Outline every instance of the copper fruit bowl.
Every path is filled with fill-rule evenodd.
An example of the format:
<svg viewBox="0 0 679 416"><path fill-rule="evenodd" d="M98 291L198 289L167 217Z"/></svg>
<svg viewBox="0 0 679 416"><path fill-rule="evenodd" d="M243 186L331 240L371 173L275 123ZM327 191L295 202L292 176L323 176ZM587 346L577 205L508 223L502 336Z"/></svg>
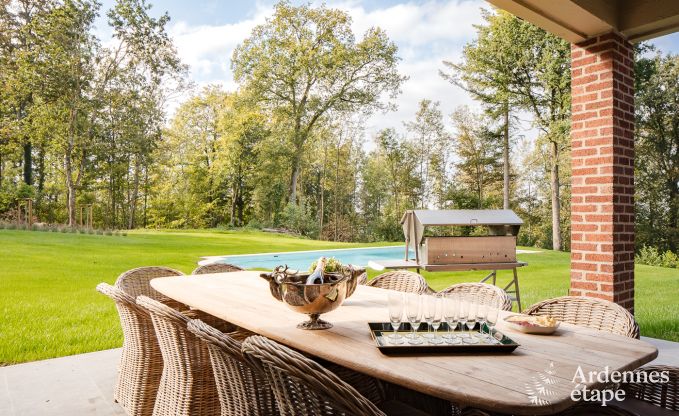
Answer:
<svg viewBox="0 0 679 416"><path fill-rule="evenodd" d="M278 300L284 303L291 309L297 312L309 315L310 319L297 325L298 328L312 330L332 328L332 323L320 319L320 315L331 311L339 307L343 302L355 289L357 283L356 278L361 274L355 274L350 267L340 273L324 273L324 283L318 284L305 284L310 273L291 272L279 265L274 272L259 274L269 282L271 294Z"/></svg>

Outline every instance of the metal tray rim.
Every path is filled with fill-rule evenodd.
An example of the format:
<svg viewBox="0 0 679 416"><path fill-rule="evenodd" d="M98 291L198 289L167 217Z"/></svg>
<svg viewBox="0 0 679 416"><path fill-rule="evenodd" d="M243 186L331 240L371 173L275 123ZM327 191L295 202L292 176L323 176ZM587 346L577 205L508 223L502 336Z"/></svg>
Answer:
<svg viewBox="0 0 679 416"><path fill-rule="evenodd" d="M503 340L509 341L505 343L491 345L485 344L449 344L433 345L429 344L417 345L383 345L377 339L376 332L383 332L385 327L389 327L390 323L384 322L368 322L371 337L379 351L386 355L405 355L466 354L483 354L498 353L507 354L512 352L521 345L502 332ZM409 323L403 323L407 328L409 328ZM419 328L417 332L427 332Z"/></svg>

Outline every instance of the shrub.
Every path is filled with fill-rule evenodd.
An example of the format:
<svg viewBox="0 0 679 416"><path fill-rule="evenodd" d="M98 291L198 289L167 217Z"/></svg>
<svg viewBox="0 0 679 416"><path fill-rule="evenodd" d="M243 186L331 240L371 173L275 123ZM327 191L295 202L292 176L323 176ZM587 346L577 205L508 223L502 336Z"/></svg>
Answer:
<svg viewBox="0 0 679 416"><path fill-rule="evenodd" d="M250 229L255 229L260 230L265 227L263 225L258 219L253 219L248 222L248 223L245 227L245 228Z"/></svg>
<svg viewBox="0 0 679 416"><path fill-rule="evenodd" d="M662 267L675 268L679 268L679 256L675 253L669 250L668 249L661 257L662 263Z"/></svg>
<svg viewBox="0 0 679 416"><path fill-rule="evenodd" d="M287 205L282 213L282 225L289 230L308 237L314 237L318 235L319 229L318 223L309 206L303 202L299 206L291 202Z"/></svg>
<svg viewBox="0 0 679 416"><path fill-rule="evenodd" d="M643 246L635 256L635 261L640 264L652 266L671 268L679 268L679 255L669 250L663 253L662 253L655 247L647 246Z"/></svg>

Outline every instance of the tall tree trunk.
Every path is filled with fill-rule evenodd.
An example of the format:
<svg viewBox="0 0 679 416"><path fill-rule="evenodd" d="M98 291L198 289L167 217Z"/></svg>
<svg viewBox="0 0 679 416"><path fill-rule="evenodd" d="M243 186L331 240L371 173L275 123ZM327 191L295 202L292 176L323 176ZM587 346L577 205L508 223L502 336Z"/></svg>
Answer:
<svg viewBox="0 0 679 416"><path fill-rule="evenodd" d="M339 190L340 168L340 148L338 142L337 153L336 151L335 182L334 202L334 241L338 241L338 234L339 212L338 202L339 200Z"/></svg>
<svg viewBox="0 0 679 416"><path fill-rule="evenodd" d="M72 158L75 145L75 125L78 115L78 111L76 107L70 111L69 130L67 148L65 153L64 162L64 168L66 179L67 196L68 218L68 223L69 227L74 227L76 224L76 184L73 178L73 162Z"/></svg>
<svg viewBox="0 0 679 416"><path fill-rule="evenodd" d="M148 166L144 166L144 194L143 217L143 227L146 228L147 226L147 219L148 197L149 190L148 171Z"/></svg>
<svg viewBox="0 0 679 416"><path fill-rule="evenodd" d="M68 219L68 223L69 227L74 227L76 224L76 195L75 184L72 176L73 172L71 152L70 149L66 154L64 159L64 163L66 178L67 197ZM71 146L71 144L69 143L69 149Z"/></svg>
<svg viewBox="0 0 679 416"><path fill-rule="evenodd" d="M136 223L137 203L139 190L140 178L140 166L139 155L135 156L134 174L132 194L129 201L130 206L129 208L128 229L133 229L136 227Z"/></svg>
<svg viewBox="0 0 679 416"><path fill-rule="evenodd" d="M504 112L504 126L503 149L503 209L510 209L510 169L509 146L509 108L508 103L505 103Z"/></svg>
<svg viewBox="0 0 679 416"><path fill-rule="evenodd" d="M38 155L38 187L37 185L38 194L42 194L44 189L45 177L45 151L44 147L40 147Z"/></svg>
<svg viewBox="0 0 679 416"><path fill-rule="evenodd" d="M552 230L553 250L561 251L562 247L562 242L560 222L560 210L561 206L560 201L560 185L558 161L559 154L558 149L558 144L555 142L551 142L551 188L552 210Z"/></svg>
<svg viewBox="0 0 679 416"><path fill-rule="evenodd" d="M30 142L26 142L23 146L23 179L26 185L33 185L33 170L32 149L32 145Z"/></svg>
<svg viewBox="0 0 679 416"><path fill-rule="evenodd" d="M289 203L297 205L297 190L298 182L301 171L301 156L299 152L297 152L293 158L292 165L292 171L290 185L290 194Z"/></svg>
<svg viewBox="0 0 679 416"><path fill-rule="evenodd" d="M23 136L23 167L22 172L23 176L23 180L26 185L33 185L33 171L32 148L32 144L27 134ZM22 101L19 107L17 117L18 121L24 120L27 115L26 107L30 106L33 97L30 94L26 99ZM29 21L30 17L26 15L26 20Z"/></svg>
<svg viewBox="0 0 679 416"><path fill-rule="evenodd" d="M677 248L676 238L675 237L679 231L679 191L677 188L677 180L673 179L667 182L667 188L669 191L669 226L670 230L668 239L669 249L676 252Z"/></svg>
<svg viewBox="0 0 679 416"><path fill-rule="evenodd" d="M238 186L235 180L232 187L232 199L230 213L230 227L234 227L235 225L236 208L237 204L238 192Z"/></svg>
<svg viewBox="0 0 679 416"><path fill-rule="evenodd" d="M28 185L33 185L32 170L32 145L30 142L26 142L23 146L23 178L24 182Z"/></svg>
<svg viewBox="0 0 679 416"><path fill-rule="evenodd" d="M324 146L324 155L322 168L320 181L319 204L319 234L323 236L324 216L325 205L324 190L325 181L328 150L328 146Z"/></svg>

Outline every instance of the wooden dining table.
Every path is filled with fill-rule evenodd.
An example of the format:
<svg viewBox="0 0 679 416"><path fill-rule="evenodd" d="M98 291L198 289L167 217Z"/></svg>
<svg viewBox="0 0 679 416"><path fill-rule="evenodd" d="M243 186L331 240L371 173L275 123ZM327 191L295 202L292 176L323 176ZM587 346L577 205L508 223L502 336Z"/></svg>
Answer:
<svg viewBox="0 0 679 416"><path fill-rule="evenodd" d="M571 397L572 390L599 387L598 382L577 384L573 380L579 367L586 376L589 371L631 370L651 361L657 356L657 348L643 341L563 323L553 336L523 334L504 327L500 318L497 328L521 345L510 354L467 354L396 356L385 356L377 349L369 331L368 322L388 322L387 303L388 290L358 285L354 294L337 309L321 317L334 325L331 329L314 331L298 329L296 325L307 317L291 310L272 296L267 281L259 277L259 272L239 272L157 278L151 281L152 287L164 295L207 313L306 353L394 384L454 403L459 406L491 410L502 413L525 415L545 415L560 412L576 404Z"/></svg>

